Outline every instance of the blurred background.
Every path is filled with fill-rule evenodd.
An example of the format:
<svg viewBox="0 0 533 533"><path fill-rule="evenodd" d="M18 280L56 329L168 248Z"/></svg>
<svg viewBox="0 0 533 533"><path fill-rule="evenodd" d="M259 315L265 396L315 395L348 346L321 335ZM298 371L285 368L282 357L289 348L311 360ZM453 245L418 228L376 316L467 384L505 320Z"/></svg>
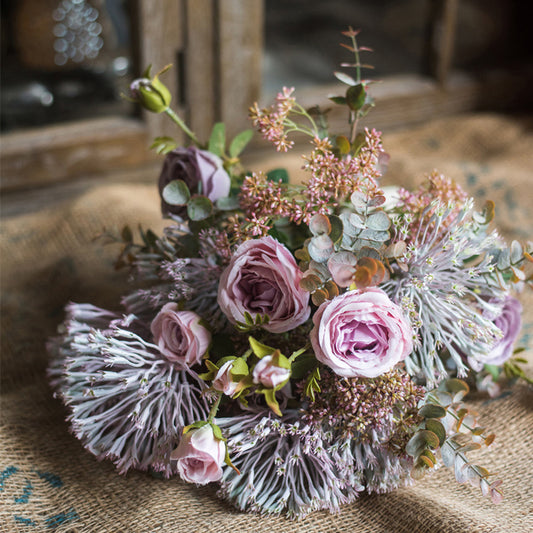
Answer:
<svg viewBox="0 0 533 533"><path fill-rule="evenodd" d="M531 109L531 40L528 33L527 2L512 0L202 0L3 0L1 4L1 137L2 187L5 192L151 164L154 156L145 149L152 134L177 133L156 116L140 116L138 108L120 97L150 61L156 70L171 62L175 67L163 78L174 94L174 105L201 137L206 137L213 121L224 120L232 134L248 126L245 111L255 99L266 105L282 86L296 86L306 105L328 104L326 97L340 88L333 75L343 61L351 61L350 53L338 45L345 40L340 33L349 26L360 29L359 43L376 50L362 59L376 67L365 74L382 82L373 86L379 104L371 123L387 132L434 118L471 110L522 112ZM343 120L332 111L329 121Z"/></svg>

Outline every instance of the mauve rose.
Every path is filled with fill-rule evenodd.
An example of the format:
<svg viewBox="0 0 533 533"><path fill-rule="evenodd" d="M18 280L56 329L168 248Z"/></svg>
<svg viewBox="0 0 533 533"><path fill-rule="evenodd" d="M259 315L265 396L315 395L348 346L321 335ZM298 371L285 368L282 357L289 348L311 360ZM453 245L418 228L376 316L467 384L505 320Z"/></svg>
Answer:
<svg viewBox="0 0 533 533"><path fill-rule="evenodd" d="M221 366L212 382L212 386L214 390L218 391L230 396L234 393L238 386L238 382L232 381L231 371L233 367L233 361L231 360L226 362Z"/></svg>
<svg viewBox="0 0 533 533"><path fill-rule="evenodd" d="M170 361L181 367L189 367L201 362L203 356L206 352L211 341L211 333L199 323L201 319L197 314L191 311L179 311L177 303L166 303L151 323L151 331L161 353Z"/></svg>
<svg viewBox="0 0 533 533"><path fill-rule="evenodd" d="M171 454L171 460L177 460L178 472L183 480L190 483L205 484L210 482L217 481L222 477L222 465L224 464L226 453L226 445L224 441L215 438L212 427L208 424L197 429L191 429L182 437L178 446Z"/></svg>
<svg viewBox="0 0 533 533"><path fill-rule="evenodd" d="M513 352L513 346L521 330L521 321L522 305L515 297L507 296L504 301L500 314L495 317L489 317L501 331L503 336L495 342L490 352L484 356L477 356L475 360L469 357L470 365L476 370L480 370L484 364L500 366L512 356ZM495 304L495 301L490 302Z"/></svg>
<svg viewBox="0 0 533 533"><path fill-rule="evenodd" d="M313 317L314 327L310 333L311 342L317 359L332 369L336 374L346 377L376 377L392 369L396 363L405 359L413 349L412 340L413 332L400 307L393 303L385 292L377 288L370 288L363 291L349 291L322 304Z"/></svg>
<svg viewBox="0 0 533 533"><path fill-rule="evenodd" d="M267 355L262 358L259 361L255 366L253 370L253 382L256 384L260 384L268 388L275 388L287 381L290 377L291 373L290 369L280 367L272 364L273 355Z"/></svg>
<svg viewBox="0 0 533 533"><path fill-rule="evenodd" d="M215 155L207 151L201 150L195 147L188 148L178 148L168 153L165 158L159 180L159 191L161 195L165 186L172 181L179 179L184 181L193 195L199 193L207 197L213 202L222 197L228 196L230 189L231 181L229 176L222 166L222 161ZM183 217L186 213L186 207L169 205L162 198L162 210L164 214L173 213ZM201 192L198 186L201 182Z"/></svg>
<svg viewBox="0 0 533 533"><path fill-rule="evenodd" d="M267 331L278 333L293 329L306 321L310 316L309 293L299 287L302 274L289 250L271 236L246 241L237 248L229 264L221 275L218 293L218 304L231 323L245 322L244 312L248 312L252 317L268 315L271 320L263 326Z"/></svg>

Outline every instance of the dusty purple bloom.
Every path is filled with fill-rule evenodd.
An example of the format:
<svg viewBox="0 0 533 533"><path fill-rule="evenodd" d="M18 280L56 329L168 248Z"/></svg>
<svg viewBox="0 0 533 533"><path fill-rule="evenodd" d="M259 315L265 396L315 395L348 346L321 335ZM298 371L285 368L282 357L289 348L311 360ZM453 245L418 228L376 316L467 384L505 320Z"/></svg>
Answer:
<svg viewBox="0 0 533 533"><path fill-rule="evenodd" d="M504 300L500 315L491 317L495 325L502 332L502 337L497 339L491 350L484 357L479 356L474 359L469 357L469 362L474 369L480 370L484 364L495 365L501 365L511 357L513 353L513 346L521 330L521 318L522 306L516 298L508 296Z"/></svg>
<svg viewBox="0 0 533 533"><path fill-rule="evenodd" d="M203 356L206 352L211 341L211 333L200 324L200 317L192 311L179 311L177 304L172 302L165 304L152 322L151 329L155 342L158 346L162 355L171 362L186 368L201 362Z"/></svg>
<svg viewBox="0 0 533 533"><path fill-rule="evenodd" d="M309 293L300 288L301 273L294 258L288 249L272 237L268 236L263 238L246 241L237 248L229 264L223 272L220 281L218 295L218 304L231 323L245 322L245 312L253 316L269 316L269 322L262 327L267 330L274 333L289 331L305 322L310 316Z"/></svg>
<svg viewBox="0 0 533 533"><path fill-rule="evenodd" d="M405 359L412 351L412 329L399 306L393 303L383 290L375 288L371 288L364 291L349 291L322 304L313 317L314 327L310 334L311 342L317 359L328 366L338 375L346 377L376 377L392 369L396 363Z"/></svg>
<svg viewBox="0 0 533 533"><path fill-rule="evenodd" d="M161 195L165 186L173 180L183 180L192 194L201 194L208 197L211 201L215 201L219 198L228 196L230 189L231 181L229 176L222 166L222 160L208 151L200 150L195 147L189 148L177 148L166 155L159 179L159 191ZM172 213L183 217L186 212L186 208L182 206L171 206L161 199L163 214Z"/></svg>

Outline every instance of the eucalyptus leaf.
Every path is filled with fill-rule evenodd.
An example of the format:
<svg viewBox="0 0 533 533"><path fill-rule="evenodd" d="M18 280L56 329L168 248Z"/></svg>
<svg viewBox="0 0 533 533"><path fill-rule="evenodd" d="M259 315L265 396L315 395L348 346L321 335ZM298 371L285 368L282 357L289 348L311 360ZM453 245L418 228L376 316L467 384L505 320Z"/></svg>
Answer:
<svg viewBox="0 0 533 533"><path fill-rule="evenodd" d="M446 437L446 431L442 423L438 420L434 418L428 418L425 423L428 430L436 434L439 439L439 446L442 446L444 444Z"/></svg>
<svg viewBox="0 0 533 533"><path fill-rule="evenodd" d="M370 214L366 221L368 228L378 231L385 231L389 229L391 222L387 214L383 211L377 211L371 214Z"/></svg>
<svg viewBox="0 0 533 533"><path fill-rule="evenodd" d="M346 105L346 98L343 96L329 96L328 99L335 103L339 105Z"/></svg>
<svg viewBox="0 0 533 533"><path fill-rule="evenodd" d="M331 231L329 235L330 239L335 243L338 243L342 239L344 228L343 222L339 217L335 215L330 215L329 219L331 226Z"/></svg>
<svg viewBox="0 0 533 533"><path fill-rule="evenodd" d="M170 205L177 205L175 206L185 205L188 203L191 197L189 189L186 184L183 180L173 180L167 184L164 188L162 192L162 197L165 202Z"/></svg>
<svg viewBox="0 0 533 533"><path fill-rule="evenodd" d="M346 92L346 100L348 105L350 109L354 111L358 111L364 106L366 97L366 92L364 86L360 84L349 86Z"/></svg>
<svg viewBox="0 0 533 533"><path fill-rule="evenodd" d="M434 404L426 404L422 406L418 413L421 416L425 418L432 418L437 419L445 417L447 412L444 408L438 405Z"/></svg>
<svg viewBox="0 0 533 533"><path fill-rule="evenodd" d="M334 76L340 81L346 84L351 86L355 86L357 84L356 80L347 74L343 72L339 71L335 71L337 72L334 72Z"/></svg>
<svg viewBox="0 0 533 533"><path fill-rule="evenodd" d="M187 204L187 213L190 219L194 221L198 221L203 220L207 218L212 214L213 210L213 205L211 201L207 197L198 195L192 197Z"/></svg>

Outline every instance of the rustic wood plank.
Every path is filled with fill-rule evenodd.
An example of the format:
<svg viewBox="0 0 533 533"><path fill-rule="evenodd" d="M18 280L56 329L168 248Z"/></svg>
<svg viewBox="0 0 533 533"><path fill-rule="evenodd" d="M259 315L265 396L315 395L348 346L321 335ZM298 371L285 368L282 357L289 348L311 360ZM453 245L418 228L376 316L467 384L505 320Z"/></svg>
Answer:
<svg viewBox="0 0 533 533"><path fill-rule="evenodd" d="M140 0L139 9L139 20L141 44L140 49L141 70L151 63L154 73L168 64L173 64L174 68L165 74L161 79L169 89L173 97L172 108L179 113L183 113L183 109L179 109L178 102L179 72L176 64L179 52L184 48L184 8L182 0ZM166 135L176 138L179 142L183 142L183 136L180 130L163 114L156 114L145 112L144 117L149 133L152 137Z"/></svg>
<svg viewBox="0 0 533 533"><path fill-rule="evenodd" d="M212 126L216 120L215 114L217 81L215 78L216 70L215 43L216 37L215 0L186 0L186 21L187 25L185 53L185 81L187 118L191 128L200 140L207 140Z"/></svg>
<svg viewBox="0 0 533 533"><path fill-rule="evenodd" d="M458 13L458 0L442 0L440 7L440 11L435 22L433 40L435 64L434 69L434 74L439 84L444 87L448 81L449 76L452 65L453 56L456 33L456 25Z"/></svg>
<svg viewBox="0 0 533 533"><path fill-rule="evenodd" d="M219 44L219 77L220 81L219 94L220 109L218 115L220 119L226 123L229 135L233 135L250 126L247 120L247 109L258 97L260 93L262 48L263 42L263 0L218 0Z"/></svg>
<svg viewBox="0 0 533 533"><path fill-rule="evenodd" d="M111 117L45 127L2 135L2 141L0 145L0 156L2 171L1 191L33 187L62 181L82 176L93 175L119 168L131 168L155 159L155 154L148 149L148 141L144 124L139 120L116 117Z"/></svg>

